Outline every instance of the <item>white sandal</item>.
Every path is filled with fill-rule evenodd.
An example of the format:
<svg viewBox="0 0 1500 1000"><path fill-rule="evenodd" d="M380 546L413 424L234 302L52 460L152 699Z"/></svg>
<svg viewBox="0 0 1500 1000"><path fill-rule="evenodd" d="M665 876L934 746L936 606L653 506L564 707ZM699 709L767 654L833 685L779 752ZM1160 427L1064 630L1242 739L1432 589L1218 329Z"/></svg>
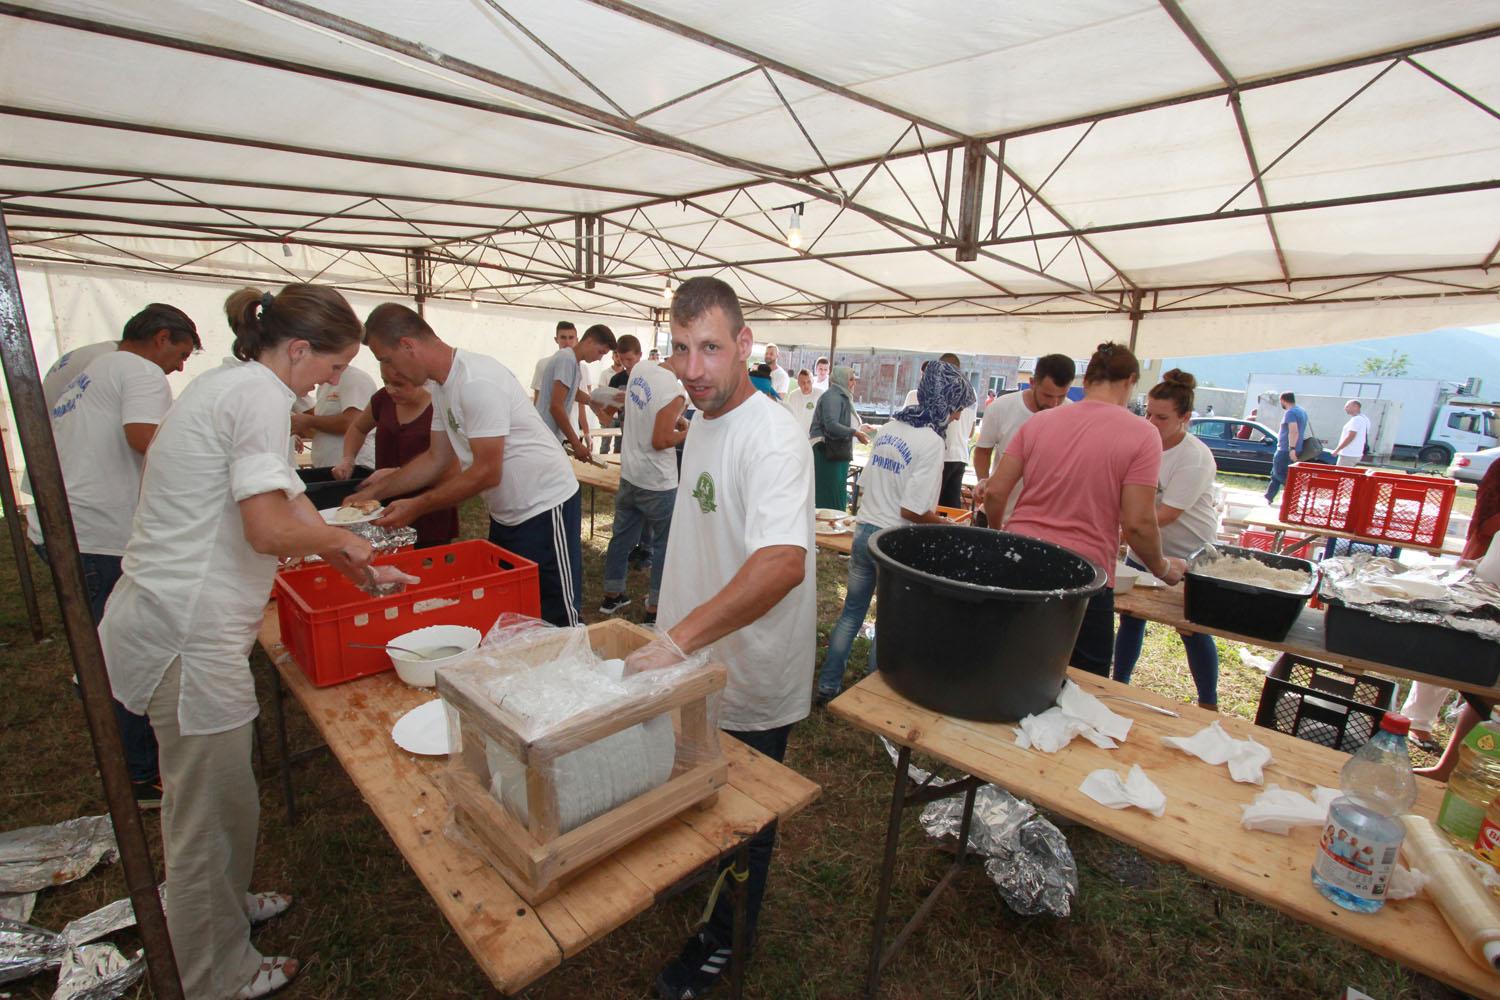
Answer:
<svg viewBox="0 0 1500 1000"><path fill-rule="evenodd" d="M245 894L245 912L252 926L261 924L287 911L292 904L293 898L287 894L275 892Z"/></svg>
<svg viewBox="0 0 1500 1000"><path fill-rule="evenodd" d="M297 959L287 956L277 956L272 958L265 958L252 980L235 995L235 1000L253 1000L270 995L288 985L300 969Z"/></svg>

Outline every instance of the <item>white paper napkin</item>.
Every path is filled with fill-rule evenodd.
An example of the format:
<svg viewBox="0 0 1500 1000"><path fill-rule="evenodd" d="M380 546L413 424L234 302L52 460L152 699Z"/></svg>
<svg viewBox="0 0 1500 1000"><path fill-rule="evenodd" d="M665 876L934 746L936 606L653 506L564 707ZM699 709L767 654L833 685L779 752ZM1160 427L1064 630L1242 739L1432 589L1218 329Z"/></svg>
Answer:
<svg viewBox="0 0 1500 1000"><path fill-rule="evenodd" d="M1299 792L1271 784L1248 805L1242 806L1242 826L1248 830L1287 835L1293 827L1322 825L1327 816L1330 804L1342 794L1339 790L1321 786L1315 787L1311 798Z"/></svg>
<svg viewBox="0 0 1500 1000"><path fill-rule="evenodd" d="M1211 765L1227 764L1232 778L1238 782L1261 784L1263 780L1263 767L1272 760L1271 750L1251 739L1237 739L1229 735L1217 721L1190 737L1162 737L1164 744L1201 759Z"/></svg>
<svg viewBox="0 0 1500 1000"><path fill-rule="evenodd" d="M1024 749L1035 749L1047 753L1054 753L1068 745L1074 737L1081 735L1101 748L1114 750L1126 738L1134 720L1112 712L1096 697L1086 692L1072 681L1067 680L1055 706L1042 713L1022 718L1016 731L1017 745Z"/></svg>
<svg viewBox="0 0 1500 1000"><path fill-rule="evenodd" d="M1164 814L1166 801L1164 793L1152 782L1139 765L1133 765L1123 780L1118 773L1109 769L1099 769L1089 774L1080 785L1080 791L1095 801L1110 808L1121 809L1133 806L1159 817Z"/></svg>

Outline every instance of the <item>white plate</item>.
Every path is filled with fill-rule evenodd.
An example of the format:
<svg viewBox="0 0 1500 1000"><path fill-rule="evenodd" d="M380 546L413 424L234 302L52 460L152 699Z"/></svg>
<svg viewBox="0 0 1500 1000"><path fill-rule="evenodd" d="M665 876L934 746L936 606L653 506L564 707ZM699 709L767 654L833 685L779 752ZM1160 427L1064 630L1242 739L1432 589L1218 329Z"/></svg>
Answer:
<svg viewBox="0 0 1500 1000"><path fill-rule="evenodd" d="M337 520L337 513L344 508L340 507L324 509L318 512L326 523L337 526L370 522L382 516L384 512L383 506L374 511L351 520Z"/></svg>
<svg viewBox="0 0 1500 1000"><path fill-rule="evenodd" d="M819 535L839 535L850 534L853 529L853 523L851 518L851 521L836 525L824 526L820 523L815 528L815 533Z"/></svg>
<svg viewBox="0 0 1500 1000"><path fill-rule="evenodd" d="M428 756L446 756L449 752L447 717L443 702L440 697L404 714L392 728L391 735L398 746L411 753Z"/></svg>
<svg viewBox="0 0 1500 1000"><path fill-rule="evenodd" d="M1148 573L1141 571L1134 586L1148 588L1160 588L1164 586L1163 582L1158 578Z"/></svg>

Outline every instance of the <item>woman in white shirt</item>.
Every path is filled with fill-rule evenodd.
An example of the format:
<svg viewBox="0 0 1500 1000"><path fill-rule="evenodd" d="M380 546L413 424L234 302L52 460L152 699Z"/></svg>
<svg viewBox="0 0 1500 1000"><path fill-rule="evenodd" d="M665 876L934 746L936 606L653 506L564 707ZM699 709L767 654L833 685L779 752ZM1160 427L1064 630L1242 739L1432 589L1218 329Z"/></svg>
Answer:
<svg viewBox="0 0 1500 1000"><path fill-rule="evenodd" d="M1146 416L1162 437L1163 452L1158 479L1156 510L1164 556L1185 559L1216 539L1219 522L1212 495L1217 471L1213 455L1206 445L1187 430L1193 409L1195 378L1190 374L1174 368L1147 394ZM1218 650L1212 636L1202 633L1180 632L1201 708L1217 711ZM1113 679L1128 684L1141 651L1146 620L1122 613L1116 635Z"/></svg>
<svg viewBox="0 0 1500 1000"><path fill-rule="evenodd" d="M263 958L250 942L250 925L290 906L290 897L273 893L249 894L258 822L258 792L251 766L252 726L259 709L248 661L280 557L317 555L359 583L383 578L370 567L371 546L356 534L323 523L286 458L292 403L322 382L336 382L361 345L362 326L345 299L331 288L293 283L276 295L243 288L225 301L236 358L192 381L162 421L148 454L132 534L123 558L123 578L112 595L99 630L113 691L129 711L149 715L159 741L163 796L162 825L166 869L166 914L185 993L190 1000L261 997L284 985L298 970L294 958Z"/></svg>
<svg viewBox="0 0 1500 1000"><path fill-rule="evenodd" d="M945 434L948 424L975 402L974 389L957 369L945 364L928 364L917 391L918 402L899 411L878 432L861 479L862 495L852 544L845 604L830 635L828 651L819 673L816 700L820 706L839 694L852 643L864 623L876 584L876 566L868 551L868 540L877 530L909 523L941 523L944 519L935 512L943 477ZM875 669L875 649L872 643L868 661L870 671Z"/></svg>

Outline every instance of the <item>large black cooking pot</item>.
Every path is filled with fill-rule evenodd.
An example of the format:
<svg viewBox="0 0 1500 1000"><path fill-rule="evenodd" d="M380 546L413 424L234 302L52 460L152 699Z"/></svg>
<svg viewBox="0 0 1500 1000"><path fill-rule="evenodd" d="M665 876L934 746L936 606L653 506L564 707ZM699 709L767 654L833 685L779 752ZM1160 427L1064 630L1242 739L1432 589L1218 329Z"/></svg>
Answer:
<svg viewBox="0 0 1500 1000"><path fill-rule="evenodd" d="M1106 584L1106 574L1081 556L1059 546L1025 536L967 526L915 525L883 529L869 539L869 550L878 567L876 626L879 670L889 685L912 701L943 714L984 721L1011 721L1048 709L1059 694L1088 600Z"/></svg>

